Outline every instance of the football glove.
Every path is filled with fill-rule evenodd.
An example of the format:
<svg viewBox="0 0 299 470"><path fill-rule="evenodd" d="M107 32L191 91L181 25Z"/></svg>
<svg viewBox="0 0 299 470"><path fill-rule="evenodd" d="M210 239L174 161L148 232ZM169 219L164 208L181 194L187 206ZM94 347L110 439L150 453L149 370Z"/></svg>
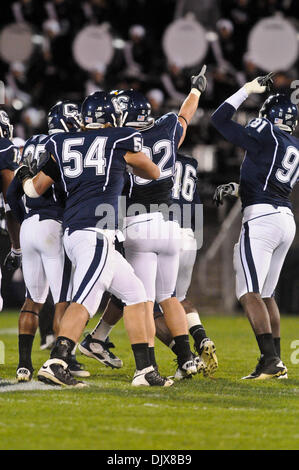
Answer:
<svg viewBox="0 0 299 470"><path fill-rule="evenodd" d="M266 91L270 91L271 87L273 83L273 79L272 79L275 74L276 73L272 72L265 76L259 77L258 77L250 82L247 82L244 86L244 88L249 96L251 94L254 93L263 93Z"/></svg>
<svg viewBox="0 0 299 470"><path fill-rule="evenodd" d="M23 182L23 181L29 178L32 178L32 174L31 174L29 166L25 164L21 164L15 171L14 174L19 180L22 184Z"/></svg>
<svg viewBox="0 0 299 470"><path fill-rule="evenodd" d="M199 74L191 77L191 89L195 89L199 91L201 93L205 91L207 84L207 80L205 76L206 69L206 65L203 65L203 66Z"/></svg>
<svg viewBox="0 0 299 470"><path fill-rule="evenodd" d="M213 198L213 202L215 203L217 207L223 204L223 198L227 196L231 196L238 197L239 184L235 183L236 182L231 182L231 183L220 185L216 188Z"/></svg>
<svg viewBox="0 0 299 470"><path fill-rule="evenodd" d="M22 256L21 249L16 249L12 248L11 250L5 258L3 266L4 266L10 271L14 271L19 268L21 267L22 261Z"/></svg>
<svg viewBox="0 0 299 470"><path fill-rule="evenodd" d="M32 177L36 175L38 171L37 168L37 160L30 160L30 158L29 157L25 157L22 162L22 164L27 166L29 168L30 176Z"/></svg>

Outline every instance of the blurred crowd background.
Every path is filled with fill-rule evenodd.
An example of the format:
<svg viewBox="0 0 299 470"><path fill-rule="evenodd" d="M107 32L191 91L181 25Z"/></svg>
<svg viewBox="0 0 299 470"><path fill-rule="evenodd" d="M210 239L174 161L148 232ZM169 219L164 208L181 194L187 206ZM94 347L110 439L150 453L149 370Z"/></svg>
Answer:
<svg viewBox="0 0 299 470"><path fill-rule="evenodd" d="M47 133L47 112L58 100L67 99L81 102L85 96L97 90L105 90L133 88L142 91L152 103L152 114L156 117L170 111L177 112L190 88L190 76L199 71L203 63L207 64L208 86L200 101L200 107L190 126L183 149L185 153L195 156L199 163L201 196L211 206L211 197L217 184L234 180L238 181L239 168L244 152L223 140L210 124L210 115L227 97L248 81L265 72L255 61L248 47L248 39L251 31L258 22L265 18L278 16L286 20L299 32L299 15L298 0L89 0L29 0L1 1L0 30L0 77L5 87L5 106L13 124L15 136L25 139L36 133ZM175 54L167 56L163 42L168 27L180 18L190 18L203 27L207 42L206 50L199 63L188 66L182 64L181 56L176 59ZM110 58L88 66L88 56L79 58L74 52L74 43L86 26L101 26L103 33L109 35ZM29 36L29 53L24 52L25 60L10 60L6 54L13 46L6 37L7 45L5 51L1 47L1 32L10 24L20 25L15 34L23 30L25 50ZM277 91L290 93L290 85L298 76L298 57L287 70L278 70L274 84ZM246 101L236 118L243 124L256 113L265 97L256 95ZM211 212L211 218L215 217L215 212ZM193 44L195 50L199 45Z"/></svg>

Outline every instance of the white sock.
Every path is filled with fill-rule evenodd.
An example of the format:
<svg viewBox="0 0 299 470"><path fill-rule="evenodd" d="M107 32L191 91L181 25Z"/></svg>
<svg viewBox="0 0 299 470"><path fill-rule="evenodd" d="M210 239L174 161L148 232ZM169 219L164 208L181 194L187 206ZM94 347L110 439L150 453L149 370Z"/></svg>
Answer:
<svg viewBox="0 0 299 470"><path fill-rule="evenodd" d="M75 355L76 351L76 350L78 343L76 343L72 351L71 350L71 355Z"/></svg>
<svg viewBox="0 0 299 470"><path fill-rule="evenodd" d="M191 328L195 326L200 325L201 325L201 321L198 312L191 312L186 314L188 326L189 331L190 329Z"/></svg>
<svg viewBox="0 0 299 470"><path fill-rule="evenodd" d="M101 319L100 321L91 334L92 338L99 340L104 342L109 335L113 327Z"/></svg>

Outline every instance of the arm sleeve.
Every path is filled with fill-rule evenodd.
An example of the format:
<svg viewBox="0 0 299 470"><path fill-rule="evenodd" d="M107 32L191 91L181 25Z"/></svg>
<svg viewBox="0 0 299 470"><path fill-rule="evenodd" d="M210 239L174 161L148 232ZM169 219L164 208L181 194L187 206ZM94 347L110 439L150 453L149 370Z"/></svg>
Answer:
<svg viewBox="0 0 299 470"><path fill-rule="evenodd" d="M54 180L55 182L59 182L61 179L60 169L59 169L58 165L50 153L49 153L48 157L45 161L38 169Z"/></svg>
<svg viewBox="0 0 299 470"><path fill-rule="evenodd" d="M8 188L6 196L7 197L7 201L13 214L19 223L21 224L23 221L26 213L23 201L22 202L22 197L24 194L23 188L21 182L15 177L12 181Z"/></svg>
<svg viewBox="0 0 299 470"><path fill-rule="evenodd" d="M142 136L140 132L127 129L125 129L129 132L125 132L121 133L123 134L121 138L117 141L116 147L119 149L126 151L133 152L138 152L142 151L143 141L143 140Z"/></svg>
<svg viewBox="0 0 299 470"><path fill-rule="evenodd" d="M9 140L5 139L0 139L0 170L8 169L13 171L18 168L17 160L18 150Z"/></svg>
<svg viewBox="0 0 299 470"><path fill-rule="evenodd" d="M236 111L234 107L229 102L225 102L212 114L211 119L212 123L216 129L220 132L222 136L232 143L246 150L254 151L258 151L260 148L260 142L250 132L249 127L244 127L232 120L233 115Z"/></svg>

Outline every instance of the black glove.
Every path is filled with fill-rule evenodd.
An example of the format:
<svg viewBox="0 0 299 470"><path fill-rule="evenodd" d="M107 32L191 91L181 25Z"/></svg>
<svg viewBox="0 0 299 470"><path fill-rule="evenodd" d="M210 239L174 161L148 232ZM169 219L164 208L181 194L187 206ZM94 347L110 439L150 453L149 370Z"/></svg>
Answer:
<svg viewBox="0 0 299 470"><path fill-rule="evenodd" d="M5 258L3 266L7 268L7 270L11 271L15 271L17 269L21 267L22 261L22 255L21 250L16 250L12 248L11 250Z"/></svg>
<svg viewBox="0 0 299 470"><path fill-rule="evenodd" d="M32 174L31 174L29 166L25 165L27 164L21 164L15 171L15 175L19 180L22 184L25 179L32 178Z"/></svg>
<svg viewBox="0 0 299 470"><path fill-rule="evenodd" d="M31 176L32 177L36 175L38 171L37 168L37 160L33 159L32 160L28 157L25 157L22 162L22 164L28 167L30 172Z"/></svg>
<svg viewBox="0 0 299 470"><path fill-rule="evenodd" d="M206 69L206 65L203 65L203 66L199 74L191 77L191 88L195 88L201 92L201 93L205 91L207 83L207 80L205 76Z"/></svg>
<svg viewBox="0 0 299 470"><path fill-rule="evenodd" d="M227 196L231 196L238 197L238 192L239 186L237 183L231 182L231 183L220 185L216 188L213 198L213 202L215 203L217 207L223 204L223 198Z"/></svg>
<svg viewBox="0 0 299 470"><path fill-rule="evenodd" d="M276 73L277 72L271 72L265 76L259 77L257 78L258 82L261 86L266 86L266 91L270 92L273 84L273 79L272 79Z"/></svg>

